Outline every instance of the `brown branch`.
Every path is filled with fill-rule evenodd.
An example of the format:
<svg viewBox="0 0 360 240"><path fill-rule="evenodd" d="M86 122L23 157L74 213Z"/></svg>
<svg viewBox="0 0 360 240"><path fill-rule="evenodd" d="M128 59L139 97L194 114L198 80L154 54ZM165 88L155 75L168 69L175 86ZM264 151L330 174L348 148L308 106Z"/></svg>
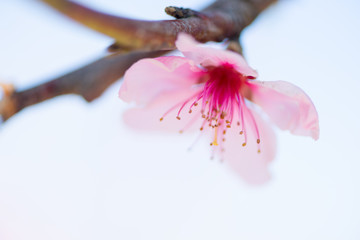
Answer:
<svg viewBox="0 0 360 240"><path fill-rule="evenodd" d="M86 101L90 102L99 97L110 85L123 76L124 72L135 62L143 58L156 57L165 53L164 51L155 51L151 52L135 52L127 54L117 54L105 57L81 68L65 75L36 86L32 88L21 91L17 91L10 85L1 84L0 86L4 89L3 99L0 102L0 116L2 116L2 120L5 121L18 112L27 107L55 97L66 94L76 94L82 96Z"/></svg>
<svg viewBox="0 0 360 240"><path fill-rule="evenodd" d="M221 41L229 38L229 49L241 53L241 46L236 42L242 30L247 26L267 7L277 0L218 0L200 13L186 8L169 7L165 9L167 13L179 19L176 20L158 21L146 21L134 20L113 16L95 11L76 3L66 0L41 0L77 21L91 28L114 38L116 42L110 48L111 52L122 50L122 54L118 54L105 57L86 66L63 76L25 90L19 91L8 85L0 85L5 90L3 98L0 102L0 115L5 121L24 108L64 94L76 94L81 96L89 102L100 96L113 82L122 77L127 68L140 59L148 57L155 57L165 53L163 50L173 49L176 37L179 32L186 32L192 34L198 41ZM135 48L139 51L132 52ZM143 50L152 50L146 52Z"/></svg>
<svg viewBox="0 0 360 240"><path fill-rule="evenodd" d="M174 20L152 21L146 21L130 19L111 15L99 12L74 2L67 0L41 0L67 16L88 27L115 39L118 46L122 46L126 49L159 50L167 50L174 49L174 43L179 32L185 32L191 34L200 42L215 41L222 41L227 38L238 36L240 32L254 20L258 14L277 0L219 0L200 12L192 11L193 10L171 7L166 8L166 12L171 15L177 17L182 15L181 19Z"/></svg>

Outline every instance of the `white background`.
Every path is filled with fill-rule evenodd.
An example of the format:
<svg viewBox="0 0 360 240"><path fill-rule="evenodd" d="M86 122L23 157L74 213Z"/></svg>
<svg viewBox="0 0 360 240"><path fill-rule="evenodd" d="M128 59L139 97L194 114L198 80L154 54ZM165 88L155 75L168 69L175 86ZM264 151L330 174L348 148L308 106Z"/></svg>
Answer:
<svg viewBox="0 0 360 240"><path fill-rule="evenodd" d="M126 128L120 116L129 106L116 98L120 83L116 83L99 99L89 105L78 96L65 96L28 108L1 126L0 133L0 240L99 239L149 240L188 239L225 239L229 240L248 239L302 240L307 239L360 239L360 159L359 146L360 126L359 31L360 27L359 4L357 0L336 1L284 0L265 12L244 33L242 39L246 57L251 65L259 71L261 80L287 80L303 88L311 97L319 112L321 133L319 142L278 131L278 154L271 166L272 179L267 184L255 187L247 185L223 164L210 160L208 142L199 142L193 151L186 151L197 135L166 135L137 132ZM100 57L112 40L72 22L34 0L1 0L0 5L0 80L13 83L20 88L26 88L74 69ZM140 1L82 0L87 4L110 13L142 19L171 19L163 13L164 6L175 5L199 9L209 1Z"/></svg>

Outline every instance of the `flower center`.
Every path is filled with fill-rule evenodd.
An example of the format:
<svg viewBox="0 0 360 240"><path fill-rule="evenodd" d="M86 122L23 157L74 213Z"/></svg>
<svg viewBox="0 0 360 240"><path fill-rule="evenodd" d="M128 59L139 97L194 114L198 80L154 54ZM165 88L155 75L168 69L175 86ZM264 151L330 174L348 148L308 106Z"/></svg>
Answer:
<svg viewBox="0 0 360 240"><path fill-rule="evenodd" d="M199 79L198 84L203 87L199 92L168 110L160 119L161 122L165 116L176 108L178 108L176 119L180 120L181 119L180 115L185 107L189 104L189 113L192 113L192 108L201 103L201 116L204 120L200 128L201 132L206 127L214 129L214 138L210 145L215 146L222 145L218 139L221 132L222 134L222 142L225 141L226 130L232 126L235 119L236 125L240 127L239 135L244 135L244 142L241 146L246 146L247 142L247 131L245 127L245 121L250 122L255 130L258 144L260 143L259 131L253 115L250 110L246 107L244 96L248 90L248 78L240 73L230 64L226 63L215 67L208 67L204 69L203 76ZM191 122L186 126L191 126ZM179 132L183 132L186 129L184 129Z"/></svg>
<svg viewBox="0 0 360 240"><path fill-rule="evenodd" d="M201 94L202 102L202 114L203 118L211 119L210 123L215 127L220 123L221 125L224 121L228 127L231 125L235 111L236 103L240 101L241 95L241 91L242 87L246 84L246 77L242 75L235 70L232 65L228 64L224 64L216 67L207 68L207 73L204 79L206 81L204 84L204 88Z"/></svg>

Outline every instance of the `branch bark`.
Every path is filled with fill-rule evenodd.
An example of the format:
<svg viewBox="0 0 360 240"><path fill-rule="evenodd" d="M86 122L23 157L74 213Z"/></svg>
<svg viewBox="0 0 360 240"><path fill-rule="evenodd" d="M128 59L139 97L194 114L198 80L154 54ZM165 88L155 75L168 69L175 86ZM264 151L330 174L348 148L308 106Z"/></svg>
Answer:
<svg viewBox="0 0 360 240"><path fill-rule="evenodd" d="M227 38L232 38L239 35L239 33L255 19L257 15L277 0L218 0L200 12L193 11L189 9L185 9L170 7L166 8L166 12L174 17L181 15L187 16L176 20L154 21L147 21L130 19L102 13L68 0L41 0L50 6L67 16L80 23L92 29L109 36L115 39L118 45L126 49L149 50L170 50L175 48L174 43L179 32L185 32L191 35L201 42L214 41L222 41Z"/></svg>
<svg viewBox="0 0 360 240"><path fill-rule="evenodd" d="M122 50L122 54L114 54L100 59L68 74L25 90L19 91L12 87L1 85L4 89L4 95L0 103L0 115L4 122L23 109L27 107L64 94L77 94L90 102L98 97L114 82L119 79L132 64L142 58L157 57L174 48L174 43L179 32L186 32L192 35L200 42L230 40L229 50L241 52L241 47L237 40L243 29L247 26L266 8L277 0L217 0L203 11L199 12L184 8L170 7L166 8L167 13L177 18L176 20L156 21L147 21L135 20L104 14L68 0L41 0L71 18L97 31L114 38L116 43L111 46L111 51L117 51Z"/></svg>

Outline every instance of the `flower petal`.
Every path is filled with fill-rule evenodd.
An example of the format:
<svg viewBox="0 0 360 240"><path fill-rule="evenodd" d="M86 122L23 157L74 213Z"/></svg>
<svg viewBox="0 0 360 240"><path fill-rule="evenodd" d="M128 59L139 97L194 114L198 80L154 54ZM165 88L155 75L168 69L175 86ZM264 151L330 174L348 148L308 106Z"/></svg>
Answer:
<svg viewBox="0 0 360 240"><path fill-rule="evenodd" d="M246 76L250 76L254 78L258 75L256 71L251 68L246 62L244 58L239 54L226 50L205 47L194 40L191 36L184 33L180 33L176 42L177 47L184 55L186 57L193 60L197 64L204 66L217 66L226 63L233 65L238 72Z"/></svg>
<svg viewBox="0 0 360 240"><path fill-rule="evenodd" d="M281 130L287 130L296 135L310 136L316 140L319 138L319 123L317 111L310 98L298 87L290 83L283 81L271 81L267 82L253 81L250 83L252 91L252 101L260 106L278 126Z"/></svg>
<svg viewBox="0 0 360 240"><path fill-rule="evenodd" d="M149 104L144 107L140 107L127 110L123 115L125 123L129 126L135 129L140 130L169 131L178 132L181 130L189 131L187 130L199 129L201 125L201 113L200 115L201 105L192 108L192 114L189 113L189 108L193 101L189 101L182 110L180 115L181 121L176 118L178 112L182 105L186 100L191 99L198 93L199 89L197 88L189 88L187 89L164 92L153 99ZM161 122L160 119L168 110L171 110L164 118Z"/></svg>
<svg viewBox="0 0 360 240"><path fill-rule="evenodd" d="M165 91L172 91L187 88L198 81L200 69L194 65L193 61L180 57L168 56L170 57L162 57L154 59L142 59L131 66L126 72L124 76L124 81L119 92L119 97L123 100L129 102L134 101L138 104L145 104L150 101L158 95Z"/></svg>
<svg viewBox="0 0 360 240"><path fill-rule="evenodd" d="M249 115L245 114L245 119L247 135L247 143L245 147L241 146L244 142L244 135L240 135L235 126L232 126L226 134L226 141L224 145L224 149L223 156L225 163L248 183L251 184L262 184L266 182L270 179L269 169L269 163L274 159L276 151L276 138L271 126L262 119L256 112L252 111L256 123L260 134L260 144L257 143L257 135ZM261 153L258 153L258 149L260 149Z"/></svg>

